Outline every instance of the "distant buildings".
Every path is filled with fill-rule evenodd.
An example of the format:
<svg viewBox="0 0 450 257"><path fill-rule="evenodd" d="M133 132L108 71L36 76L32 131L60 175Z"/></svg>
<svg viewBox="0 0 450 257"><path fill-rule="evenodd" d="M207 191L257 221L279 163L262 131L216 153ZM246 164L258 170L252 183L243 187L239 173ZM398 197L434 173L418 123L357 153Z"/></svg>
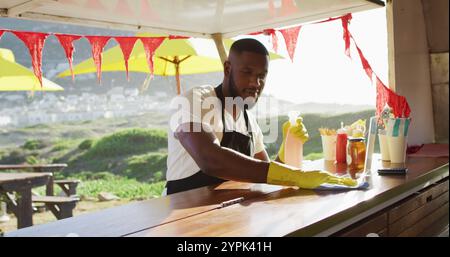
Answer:
<svg viewBox="0 0 450 257"><path fill-rule="evenodd" d="M154 96L146 95L139 95L138 89L132 88L114 87L105 94L101 95L83 92L79 95L58 96L58 93L47 92L41 97L30 100L24 95L20 94L0 94L0 127L21 127L40 124L70 121L94 120L100 118L108 118L138 115L148 112L165 112L170 99L167 93L159 92Z"/></svg>

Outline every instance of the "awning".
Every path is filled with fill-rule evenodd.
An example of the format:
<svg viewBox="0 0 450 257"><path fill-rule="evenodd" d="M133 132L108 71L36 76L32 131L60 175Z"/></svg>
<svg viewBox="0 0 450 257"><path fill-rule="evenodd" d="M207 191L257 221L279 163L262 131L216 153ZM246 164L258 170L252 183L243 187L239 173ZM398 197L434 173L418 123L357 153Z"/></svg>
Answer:
<svg viewBox="0 0 450 257"><path fill-rule="evenodd" d="M362 11L384 6L384 2L380 0L195 0L189 1L167 0L60 0L1 0L0 5L0 16L7 17L56 22L123 30L140 31L209 38L213 34L220 34L224 39L269 28L277 28L304 23L340 15Z"/></svg>

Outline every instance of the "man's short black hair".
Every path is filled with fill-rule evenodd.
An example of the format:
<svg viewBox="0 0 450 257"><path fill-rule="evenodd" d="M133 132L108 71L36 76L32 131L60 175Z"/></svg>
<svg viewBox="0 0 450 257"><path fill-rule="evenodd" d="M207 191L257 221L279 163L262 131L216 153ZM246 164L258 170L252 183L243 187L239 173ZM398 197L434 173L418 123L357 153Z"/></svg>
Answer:
<svg viewBox="0 0 450 257"><path fill-rule="evenodd" d="M263 55L269 55L268 51L267 50L264 45L257 40L256 39L248 38L243 38L245 39L240 39L234 42L230 48L230 52L241 53L245 51L246 51Z"/></svg>

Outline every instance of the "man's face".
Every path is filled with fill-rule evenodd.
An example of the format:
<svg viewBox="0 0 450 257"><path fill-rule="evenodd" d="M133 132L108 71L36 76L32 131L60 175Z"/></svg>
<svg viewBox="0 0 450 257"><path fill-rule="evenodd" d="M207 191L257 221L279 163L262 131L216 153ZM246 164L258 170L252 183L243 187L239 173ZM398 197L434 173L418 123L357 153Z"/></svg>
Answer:
<svg viewBox="0 0 450 257"><path fill-rule="evenodd" d="M263 90L268 70L268 56L245 51L240 54L235 54L231 55L228 62L225 67L225 74L228 78L230 92L233 97L240 97L244 100L249 97L254 98L254 105L257 101Z"/></svg>

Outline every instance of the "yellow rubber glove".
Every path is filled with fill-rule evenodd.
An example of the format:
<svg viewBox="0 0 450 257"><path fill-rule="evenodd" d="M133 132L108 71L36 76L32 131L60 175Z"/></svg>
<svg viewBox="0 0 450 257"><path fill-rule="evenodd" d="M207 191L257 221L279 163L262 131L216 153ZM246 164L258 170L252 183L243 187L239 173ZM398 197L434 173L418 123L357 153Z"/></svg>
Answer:
<svg viewBox="0 0 450 257"><path fill-rule="evenodd" d="M282 132L283 138L282 143L279 149L278 154L279 159L284 163L285 161L285 143L287 134L289 129L292 133L295 136L300 138L303 142L304 143L309 140L309 135L303 123L303 118L301 117L297 117L296 122L297 123L293 126L292 127L289 121L284 122L282 128Z"/></svg>
<svg viewBox="0 0 450 257"><path fill-rule="evenodd" d="M267 178L267 183L271 184L289 186L296 186L300 188L309 189L313 189L325 183L329 184L333 184L349 186L357 186L357 181L350 178L341 178L333 175L327 172L321 171L310 171L306 172L298 170L293 169L286 165L276 162L272 161L269 166Z"/></svg>

